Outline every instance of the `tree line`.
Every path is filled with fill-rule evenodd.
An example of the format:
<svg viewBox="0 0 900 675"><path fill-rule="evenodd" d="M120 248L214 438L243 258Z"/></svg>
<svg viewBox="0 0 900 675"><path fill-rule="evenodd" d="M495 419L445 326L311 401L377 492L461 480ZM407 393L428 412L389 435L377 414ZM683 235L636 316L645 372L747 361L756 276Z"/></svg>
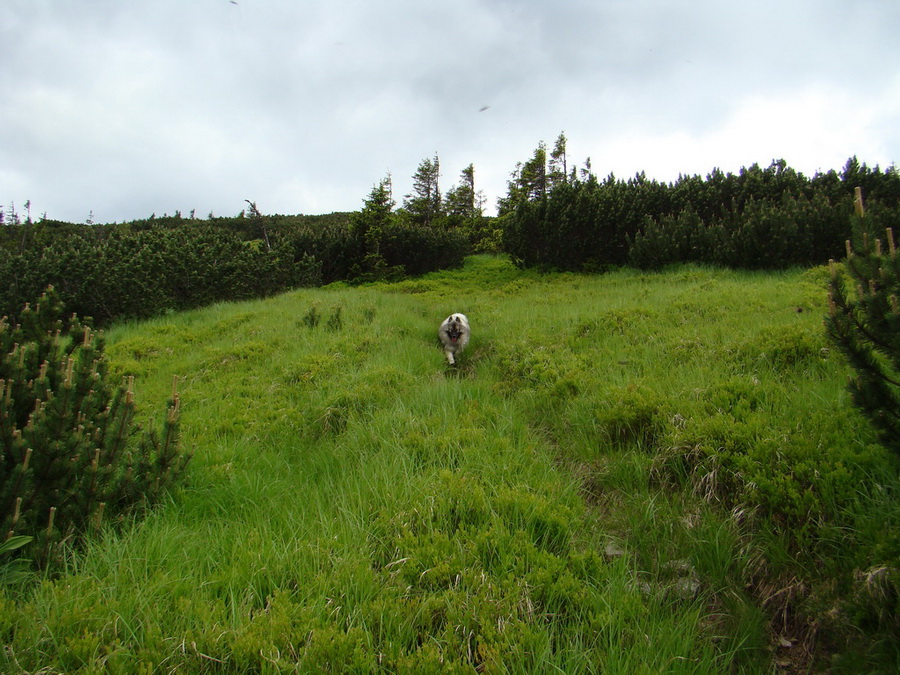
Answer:
<svg viewBox="0 0 900 675"><path fill-rule="evenodd" d="M855 187L866 197L867 227L875 234L891 224L900 208L900 176L895 168L871 168L851 157L842 170L805 176L778 159L765 168L756 164L732 174L714 168L707 176L687 175L667 184L639 174L624 181L611 174L599 180L588 159L578 167L568 159L566 135L560 134L551 148L541 141L529 160L517 164L498 203L498 217L485 216L485 194L477 189L473 164L462 169L458 182L445 191L440 186L441 166L437 153L422 160L413 176L412 189L397 205L390 174L374 184L358 212L320 215L266 215L249 199L247 208L235 217L165 215L119 224L67 223L42 217L33 222L28 201L24 221L12 205L0 215L0 313L14 317L52 284L67 308L102 325L120 319L144 317L201 306L216 301L262 297L300 286L393 279L459 265L473 251L507 252L518 265L560 270L593 271L624 265L656 270L672 263L695 262L758 270L820 264L842 256L846 240L855 237L850 227Z"/></svg>
<svg viewBox="0 0 900 675"><path fill-rule="evenodd" d="M846 240L853 236L850 227L855 188L861 188L867 203L867 228L880 233L896 219L900 202L900 175L895 168L871 168L852 156L840 173L833 170L807 177L789 167L784 160L776 160L763 169L757 163L734 174L715 169L706 176L681 176L671 184L648 179L643 172L625 181L610 174L602 181L593 173L589 158L581 169L568 166L565 135L561 133L551 151L542 141L530 159L517 165L508 183L507 195L498 201L503 248L519 265L564 270L590 271L612 266L629 265L644 269L657 269L672 263L695 262L750 269L776 269L799 265L817 265L842 256Z"/></svg>
<svg viewBox="0 0 900 675"><path fill-rule="evenodd" d="M308 216L264 215L253 201L236 217L184 218L180 213L117 224L76 224L42 218L36 222L28 215L23 222L12 205L0 218L0 316L17 317L26 303L34 301L51 284L68 310L93 319L99 326L121 319L145 317L202 306L218 301L263 297L292 288L321 285L337 281L358 282L397 278L457 266L490 235L484 228L484 195L475 189L474 166L464 168L460 182L443 195L439 185L440 167L437 155L422 161L414 177L413 189L398 209L393 198L390 175L376 184L359 212Z"/></svg>

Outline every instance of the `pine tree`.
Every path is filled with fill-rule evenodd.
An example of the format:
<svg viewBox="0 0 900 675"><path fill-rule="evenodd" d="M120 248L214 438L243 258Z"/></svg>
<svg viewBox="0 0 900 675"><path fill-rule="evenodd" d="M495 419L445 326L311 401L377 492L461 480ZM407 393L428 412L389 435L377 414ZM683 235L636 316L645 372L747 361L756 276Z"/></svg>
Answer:
<svg viewBox="0 0 900 675"><path fill-rule="evenodd" d="M355 237L360 240L365 252L379 254L380 242L384 230L391 220L394 206L391 177L388 175L378 183L374 185L360 212L354 213L351 219L351 228Z"/></svg>
<svg viewBox="0 0 900 675"><path fill-rule="evenodd" d="M485 200L483 192L476 190L474 165L470 164L460 173L460 183L452 188L447 194L444 201L445 222L449 228L459 228L465 235L469 243L477 251L489 251L497 249L499 242L497 241L498 233L489 227L483 213Z"/></svg>
<svg viewBox="0 0 900 675"><path fill-rule="evenodd" d="M14 202L11 201L6 213L6 217L5 221L7 225L19 225L21 221L17 212L15 208Z"/></svg>
<svg viewBox="0 0 900 675"><path fill-rule="evenodd" d="M475 219L477 211L477 205L474 174L474 165L470 164L460 173L460 183L452 188L445 197L443 209L455 224L470 224Z"/></svg>
<svg viewBox="0 0 900 675"><path fill-rule="evenodd" d="M541 199L547 195L549 187L548 181L547 160L547 151L545 143L541 142L535 151L532 159L525 163L523 167L521 176L528 200L531 201Z"/></svg>
<svg viewBox="0 0 900 675"><path fill-rule="evenodd" d="M104 355L104 338L75 317L62 321L62 305L55 290L50 286L33 309L26 304L20 323L12 327L4 317L0 322L0 540L29 535L35 540L24 550L39 562L49 562L59 542L75 543L104 522L114 521L140 504L151 504L180 476L191 456L180 451L178 430L179 398L174 390L160 435L153 430L142 434L134 419L136 413L131 380L126 386L112 387L107 383L107 365Z"/></svg>
<svg viewBox="0 0 900 675"><path fill-rule="evenodd" d="M249 206L247 216L254 224L254 229L257 233L261 234L266 246L266 251L271 251L272 248L269 240L267 224L267 219L259 210L255 202L245 199ZM180 217L180 213L176 212L176 216ZM191 216L193 220L193 210Z"/></svg>
<svg viewBox="0 0 900 675"><path fill-rule="evenodd" d="M887 251L881 239L872 239L864 231L862 251L855 251L848 239L846 269L855 288L848 291L848 280L833 262L829 298L830 311L826 321L826 329L830 339L845 356L857 374L848 385L853 402L871 422L884 446L900 455L900 299L900 266L892 228L886 228ZM858 220L864 220L861 195L857 189L856 203Z"/></svg>
<svg viewBox="0 0 900 675"><path fill-rule="evenodd" d="M556 141L553 149L550 154L548 169L548 179L551 190L557 186L569 181L566 150L567 140L563 132L561 132Z"/></svg>
<svg viewBox="0 0 900 675"><path fill-rule="evenodd" d="M428 227L432 226L436 220L442 213L442 198L439 186L440 166L438 155L436 153L433 158L427 158L422 161L413 177L413 191L405 197L403 208L407 212L414 223Z"/></svg>
<svg viewBox="0 0 900 675"><path fill-rule="evenodd" d="M358 281L369 281L386 278L399 273L399 270L389 268L382 252L382 245L394 218L393 209L395 204L392 195L392 182L389 174L373 187L361 210L351 216L351 231L359 249L358 262L350 266L350 277Z"/></svg>
<svg viewBox="0 0 900 675"><path fill-rule="evenodd" d="M519 162L511 175L510 179L507 183L507 196L498 200L498 215L502 216L515 211L521 203L539 200L546 196L550 187L548 177L546 145L542 140L535 150L531 159L524 163Z"/></svg>

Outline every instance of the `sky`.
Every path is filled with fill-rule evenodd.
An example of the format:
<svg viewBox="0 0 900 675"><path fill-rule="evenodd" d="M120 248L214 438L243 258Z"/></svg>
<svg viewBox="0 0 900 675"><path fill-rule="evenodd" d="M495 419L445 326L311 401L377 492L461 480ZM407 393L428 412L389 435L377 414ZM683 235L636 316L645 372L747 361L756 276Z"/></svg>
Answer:
<svg viewBox="0 0 900 675"><path fill-rule="evenodd" d="M118 222L165 214L235 216L252 200L263 214L311 214L358 210L374 185L390 174L398 207L412 188L412 176L423 159L439 156L441 191L450 190L470 163L491 215L517 162L527 161L542 140L550 146L564 132L570 169L590 159L594 174L628 178L640 172L664 182L718 168L727 172L780 159L807 175L843 167L849 157L885 168L900 160L900 5L899 0L452 0L0 0L0 206L27 215L76 222Z"/></svg>

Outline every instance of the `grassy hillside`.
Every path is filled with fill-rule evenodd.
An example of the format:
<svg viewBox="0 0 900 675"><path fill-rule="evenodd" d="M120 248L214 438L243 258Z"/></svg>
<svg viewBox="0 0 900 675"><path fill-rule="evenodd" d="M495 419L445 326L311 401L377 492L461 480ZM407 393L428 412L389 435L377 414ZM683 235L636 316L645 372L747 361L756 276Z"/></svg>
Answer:
<svg viewBox="0 0 900 675"><path fill-rule="evenodd" d="M463 269L394 284L302 290L259 302L225 304L116 328L108 333L111 370L137 376L136 397L146 411L159 410L178 374L184 445L195 452L188 485L147 519L93 543L57 578L0 590L0 671L109 672L721 672L803 668L814 662L874 667L897 662L889 601L872 592L871 571L897 555L896 467L849 404L842 388L848 373L823 340L824 274L819 270L756 275L687 267L655 275L621 271L602 276L540 275L515 269L504 258L474 257ZM439 320L456 310L468 314L474 336L457 369L447 368L435 338Z"/></svg>

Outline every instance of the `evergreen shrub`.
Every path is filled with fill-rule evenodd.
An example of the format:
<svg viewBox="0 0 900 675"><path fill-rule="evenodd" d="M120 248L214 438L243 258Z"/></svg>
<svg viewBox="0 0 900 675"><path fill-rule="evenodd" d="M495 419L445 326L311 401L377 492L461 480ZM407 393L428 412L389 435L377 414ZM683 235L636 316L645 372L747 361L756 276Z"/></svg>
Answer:
<svg viewBox="0 0 900 675"><path fill-rule="evenodd" d="M160 433L152 429L143 433L135 420L136 411L131 380L117 387L108 384L103 336L74 316L63 322L62 305L54 288L50 286L33 308L26 305L19 324L11 325L6 318L0 320L0 541L28 535L34 540L23 550L39 563L51 562L61 543L75 543L105 522L115 522L139 506L152 504L180 477L191 456L181 450L179 440L179 399L174 390Z"/></svg>
<svg viewBox="0 0 900 675"><path fill-rule="evenodd" d="M900 299L900 263L892 228L886 228L886 246L881 239L873 239L864 233L862 251L855 250L848 239L847 246L846 275L833 262L829 298L829 314L825 321L828 336L839 351L845 355L856 374L848 386L854 403L870 421L884 446L900 455Z"/></svg>

